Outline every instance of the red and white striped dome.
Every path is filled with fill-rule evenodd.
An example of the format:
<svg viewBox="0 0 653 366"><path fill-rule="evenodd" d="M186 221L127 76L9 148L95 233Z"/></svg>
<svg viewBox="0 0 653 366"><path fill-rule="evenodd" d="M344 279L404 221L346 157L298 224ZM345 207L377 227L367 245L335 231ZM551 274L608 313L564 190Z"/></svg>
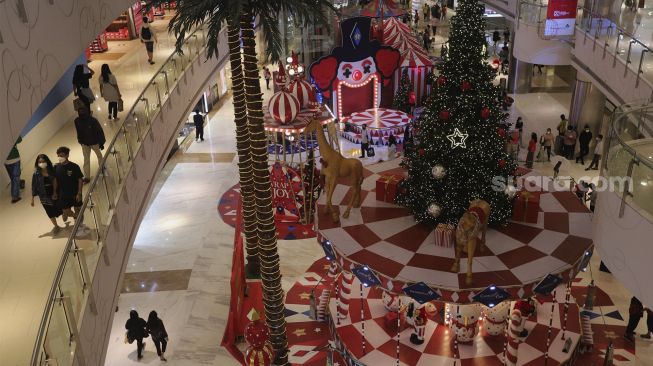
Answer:
<svg viewBox="0 0 653 366"><path fill-rule="evenodd" d="M280 124L288 124L294 120L300 110L300 101L292 94L285 91L279 91L272 96L269 102L268 108L271 116Z"/></svg>
<svg viewBox="0 0 653 366"><path fill-rule="evenodd" d="M312 97L313 101L315 99L313 87L310 83L303 79L296 79L289 84L288 91L291 93L298 99L302 108L306 108Z"/></svg>

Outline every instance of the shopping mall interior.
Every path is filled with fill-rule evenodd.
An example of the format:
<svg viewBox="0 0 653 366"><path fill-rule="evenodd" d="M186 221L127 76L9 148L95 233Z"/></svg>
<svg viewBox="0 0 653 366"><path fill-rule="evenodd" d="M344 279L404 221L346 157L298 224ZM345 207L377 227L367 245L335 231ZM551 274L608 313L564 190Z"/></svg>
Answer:
<svg viewBox="0 0 653 366"><path fill-rule="evenodd" d="M48 1L0 1L0 153L6 157L0 183L0 366L128 365L399 365L618 366L653 365L653 287L647 284L652 277L653 190L653 0L317 0L271 1L110 0Z"/></svg>

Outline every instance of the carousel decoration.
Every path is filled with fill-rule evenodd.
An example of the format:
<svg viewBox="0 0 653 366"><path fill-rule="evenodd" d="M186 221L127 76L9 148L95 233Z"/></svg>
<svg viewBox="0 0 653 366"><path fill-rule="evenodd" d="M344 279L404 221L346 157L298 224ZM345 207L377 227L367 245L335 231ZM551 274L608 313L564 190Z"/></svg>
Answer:
<svg viewBox="0 0 653 366"><path fill-rule="evenodd" d="M290 56L287 57L286 62L287 60L286 69L289 76L298 79L303 77L305 71L303 65L299 63L299 55L292 51Z"/></svg>

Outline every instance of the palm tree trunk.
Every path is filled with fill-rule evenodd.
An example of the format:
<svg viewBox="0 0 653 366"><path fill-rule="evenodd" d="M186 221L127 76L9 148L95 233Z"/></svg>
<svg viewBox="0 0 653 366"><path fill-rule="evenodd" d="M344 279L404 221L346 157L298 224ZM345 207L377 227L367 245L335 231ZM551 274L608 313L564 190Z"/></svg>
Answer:
<svg viewBox="0 0 653 366"><path fill-rule="evenodd" d="M267 143L263 123L262 97L257 59L256 44L252 22L253 18L251 8L246 8L240 20L243 45L243 60L248 119L254 176L254 193L256 204L256 215L259 243L259 256L261 264L261 277L262 281L266 320L271 334L271 342L275 351L275 365L288 365L288 345L284 312L284 292L281 285L281 277L277 244L277 239L268 166L268 158Z"/></svg>
<svg viewBox="0 0 653 366"><path fill-rule="evenodd" d="M238 162L244 226L244 231L246 242L247 273L249 277L260 277L260 265L258 253L258 240L256 220L256 208L254 196L254 185L252 163L250 151L250 136L247 124L247 110L240 45L240 25L229 22L227 30L228 37L229 55L232 77L232 84L234 115L234 121L236 125L236 145L239 162Z"/></svg>

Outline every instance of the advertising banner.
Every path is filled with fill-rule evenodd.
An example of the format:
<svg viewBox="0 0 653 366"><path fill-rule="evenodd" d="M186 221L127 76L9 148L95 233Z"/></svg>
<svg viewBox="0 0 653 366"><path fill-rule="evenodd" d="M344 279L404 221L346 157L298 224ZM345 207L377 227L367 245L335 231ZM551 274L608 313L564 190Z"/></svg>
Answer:
<svg viewBox="0 0 653 366"><path fill-rule="evenodd" d="M574 34L574 30L577 5L577 0L549 0L547 11L547 18L546 16L544 35L547 36L568 36Z"/></svg>

